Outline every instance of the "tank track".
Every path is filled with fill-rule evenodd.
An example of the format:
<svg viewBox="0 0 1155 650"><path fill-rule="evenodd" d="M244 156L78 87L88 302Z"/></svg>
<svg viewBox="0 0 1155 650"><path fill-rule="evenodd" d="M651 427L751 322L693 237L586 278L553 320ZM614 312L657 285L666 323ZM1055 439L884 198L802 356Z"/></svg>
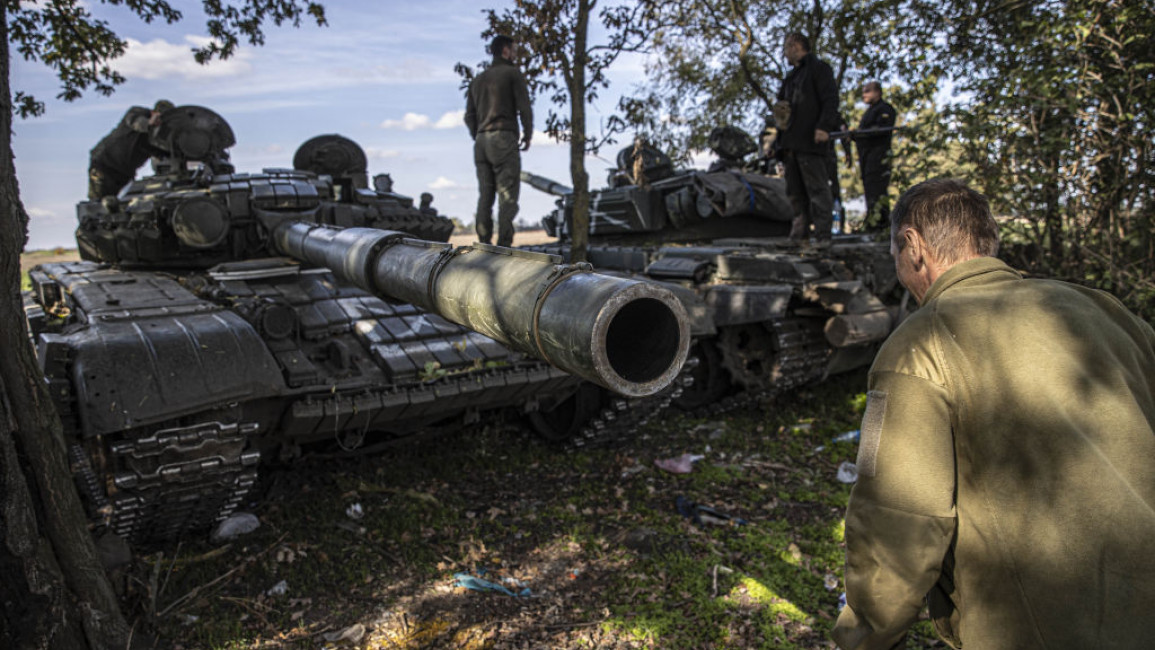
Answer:
<svg viewBox="0 0 1155 650"><path fill-rule="evenodd" d="M80 463L78 478L82 489L94 492L93 504L106 504L97 511L100 522L135 545L157 540L179 539L186 531L206 528L230 516L256 482L260 452L243 450L249 437L256 434L258 427L255 423L229 424L211 422L158 431L146 437L112 443L107 450L111 466L115 468L107 477L108 497L104 496L88 463Z"/></svg>
<svg viewBox="0 0 1155 650"><path fill-rule="evenodd" d="M742 391L690 412L690 417L710 417L754 406L800 386L819 381L825 376L826 364L831 351L821 331L808 325L806 319L794 317L772 321L776 362L770 381ZM745 351L724 350L724 357L744 355Z"/></svg>
<svg viewBox="0 0 1155 650"><path fill-rule="evenodd" d="M691 372L698 361L692 358L687 360L680 373L668 387L654 395L642 398L626 398L615 395L606 406L586 423L576 436L566 441L565 446L570 449L602 447L630 439L638 429L646 424L656 415L668 409L671 403L681 395L684 387L693 382Z"/></svg>
<svg viewBox="0 0 1155 650"><path fill-rule="evenodd" d="M771 374L755 388L747 389L690 412L690 417L710 417L754 406L795 388L821 380L825 375L825 369L830 350L820 329L813 328L808 319L795 317L771 320L770 337L774 350L775 365ZM668 409L671 403L680 396L684 387L693 384L692 372L699 360L691 357L668 388L656 395L644 398L629 398L615 397L599 413L589 420L578 434L565 443L570 450L604 447L629 439L655 416Z"/></svg>

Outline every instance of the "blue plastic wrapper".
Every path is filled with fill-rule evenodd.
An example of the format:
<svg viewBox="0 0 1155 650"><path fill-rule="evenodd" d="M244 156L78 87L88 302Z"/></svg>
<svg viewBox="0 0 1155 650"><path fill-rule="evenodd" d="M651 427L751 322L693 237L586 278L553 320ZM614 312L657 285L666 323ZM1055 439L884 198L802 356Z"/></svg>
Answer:
<svg viewBox="0 0 1155 650"><path fill-rule="evenodd" d="M860 430L853 430L837 435L830 440L834 443L847 442L853 442L857 443L860 439L861 435ZM815 453L823 451L826 447L826 445L822 445L815 448Z"/></svg>
<svg viewBox="0 0 1155 650"><path fill-rule="evenodd" d="M476 591L501 593L513 597L528 597L532 595L531 590L527 587L518 592L515 592L499 584L478 578L469 574L461 573L454 574L455 581L454 587L462 587Z"/></svg>

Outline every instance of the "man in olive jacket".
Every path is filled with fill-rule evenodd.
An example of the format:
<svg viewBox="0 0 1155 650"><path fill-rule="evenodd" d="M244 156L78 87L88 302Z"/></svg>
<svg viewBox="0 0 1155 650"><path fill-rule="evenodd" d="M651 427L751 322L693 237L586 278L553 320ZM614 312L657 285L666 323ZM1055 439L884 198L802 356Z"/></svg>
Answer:
<svg viewBox="0 0 1155 650"><path fill-rule="evenodd" d="M517 213L521 171L518 132L519 118L522 133L520 151L528 150L532 138L533 118L526 80L513 61L517 53L517 45L509 36L497 35L489 48L494 57L491 65L474 79L469 86L464 121L474 141L474 157L479 186L479 197L475 219L477 238L484 243L491 243L493 228L492 210L495 197L499 200L497 245L512 246L514 232L513 221Z"/></svg>
<svg viewBox="0 0 1155 650"><path fill-rule="evenodd" d="M925 599L937 631L952 647L973 650L1013 648L1155 648L1155 468L1155 332L1108 293L1051 280L1027 279L994 257L999 243L986 198L957 181L933 180L914 187L900 198L892 214L891 249L899 279L921 305L890 337L872 367L857 464L859 479L852 492L846 519L846 605L831 635L845 649L900 648Z"/></svg>

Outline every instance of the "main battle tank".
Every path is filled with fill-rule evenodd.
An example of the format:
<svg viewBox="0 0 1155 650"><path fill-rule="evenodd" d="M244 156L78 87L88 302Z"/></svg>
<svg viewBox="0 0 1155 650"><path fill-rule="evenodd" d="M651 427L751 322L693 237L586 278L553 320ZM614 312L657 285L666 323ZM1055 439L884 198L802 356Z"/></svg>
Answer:
<svg viewBox="0 0 1155 650"><path fill-rule="evenodd" d="M579 393L615 394L615 402L599 420L605 430L646 418L676 396L689 342L687 318L679 301L659 284L593 273L588 265L566 265L556 256L482 245L454 248L447 243L411 238L408 231L445 240L452 226L423 199L420 206L393 191L381 176L369 189L363 154L355 143L336 135L309 140L296 154L295 169L268 169L258 174L235 173L225 154L234 137L224 120L208 109L188 105L166 112L150 139L168 155L154 162L156 174L130 184L118 197L79 203L77 239L83 262L46 264L33 269L25 307L39 358L64 427L74 475L95 527L106 528L139 545L206 529L232 513L254 485L261 462L294 460L306 446L329 443L344 451L389 443L417 433L443 431L510 411L543 421Z"/></svg>
<svg viewBox="0 0 1155 650"><path fill-rule="evenodd" d="M788 238L792 214L783 179L766 174L766 159L759 157L752 137L737 129L725 126L712 132L709 144L719 159L707 170L676 169L667 155L639 141L619 152L616 169L610 171L608 187L592 191L587 260L598 270L661 283L681 298L692 320L694 380L674 404L688 411L719 412L871 362L878 347L904 315L909 299L898 283L887 245L864 235L834 235L832 248L819 250L794 246ZM523 182L559 197L555 211L543 219L543 226L558 242L528 249L569 258L573 203L570 187L523 171Z"/></svg>

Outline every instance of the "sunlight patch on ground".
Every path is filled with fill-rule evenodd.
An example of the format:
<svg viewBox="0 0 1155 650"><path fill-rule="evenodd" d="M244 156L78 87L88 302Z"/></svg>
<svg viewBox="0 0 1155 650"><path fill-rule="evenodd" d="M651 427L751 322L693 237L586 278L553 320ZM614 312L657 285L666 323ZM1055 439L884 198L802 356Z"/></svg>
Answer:
<svg viewBox="0 0 1155 650"><path fill-rule="evenodd" d="M747 576L742 578L735 590L739 590L744 588L750 599L766 607L770 613L774 615L783 614L791 620L799 622L806 622L810 617L795 605L782 597L760 582Z"/></svg>
<svg viewBox="0 0 1155 650"><path fill-rule="evenodd" d="M780 561L787 565L795 567L802 567L802 556L796 545L791 544L789 548L779 551L777 556Z"/></svg>

